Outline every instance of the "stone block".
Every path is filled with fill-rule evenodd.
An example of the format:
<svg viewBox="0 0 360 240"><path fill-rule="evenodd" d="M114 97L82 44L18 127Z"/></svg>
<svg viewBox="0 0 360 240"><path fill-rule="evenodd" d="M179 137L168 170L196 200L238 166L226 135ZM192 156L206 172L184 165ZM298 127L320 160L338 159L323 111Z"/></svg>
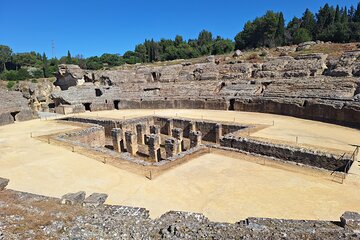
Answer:
<svg viewBox="0 0 360 240"><path fill-rule="evenodd" d="M202 141L202 133L199 131L191 131L189 135L190 143L190 148L192 148L196 147L200 145Z"/></svg>
<svg viewBox="0 0 360 240"><path fill-rule="evenodd" d="M360 232L360 214L356 212L345 212L340 218L341 222L341 226L348 230L350 230Z"/></svg>
<svg viewBox="0 0 360 240"><path fill-rule="evenodd" d="M179 144L178 145L178 153L180 153L180 152L185 150L185 148L183 138L183 129L179 128L173 128L172 131L172 137L173 137L178 140Z"/></svg>
<svg viewBox="0 0 360 240"><path fill-rule="evenodd" d="M10 113L0 113L0 126L14 123L14 119Z"/></svg>
<svg viewBox="0 0 360 240"><path fill-rule="evenodd" d="M86 193L84 191L80 191L76 193L69 193L62 196L61 201L62 204L70 205L81 204L84 202L85 197Z"/></svg>
<svg viewBox="0 0 360 240"><path fill-rule="evenodd" d="M115 128L111 130L111 134L112 138L114 151L119 152L123 152L124 150L124 146L123 133L122 129L118 128Z"/></svg>
<svg viewBox="0 0 360 240"><path fill-rule="evenodd" d="M84 206L93 207L97 207L105 203L106 199L107 199L108 195L103 193L94 193L92 194L84 200L83 205Z"/></svg>
<svg viewBox="0 0 360 240"><path fill-rule="evenodd" d="M190 131L196 131L196 122L192 121L190 123Z"/></svg>
<svg viewBox="0 0 360 240"><path fill-rule="evenodd" d="M136 134L131 131L126 131L125 134L126 147L128 152L132 155L135 156L138 150L138 147L137 138Z"/></svg>
<svg viewBox="0 0 360 240"><path fill-rule="evenodd" d="M166 139L165 142L166 158L170 158L176 155L180 152L179 149L179 141L178 139L170 138L168 139Z"/></svg>
<svg viewBox="0 0 360 240"><path fill-rule="evenodd" d="M160 131L161 129L159 125L153 125L151 126L150 127L150 134L160 134Z"/></svg>
<svg viewBox="0 0 360 240"><path fill-rule="evenodd" d="M215 140L216 144L220 144L220 140L223 134L223 131L222 124L216 124L215 129Z"/></svg>
<svg viewBox="0 0 360 240"><path fill-rule="evenodd" d="M9 179L1 178L0 179L0 191L4 190L8 184L9 183Z"/></svg>
<svg viewBox="0 0 360 240"><path fill-rule="evenodd" d="M167 130L166 134L170 136L172 135L173 123L173 119L167 119L166 124L166 130L167 128L166 132Z"/></svg>
<svg viewBox="0 0 360 240"><path fill-rule="evenodd" d="M153 160L157 162L161 160L160 142L160 136L156 134L151 134L147 136L147 140L148 146L149 157Z"/></svg>
<svg viewBox="0 0 360 240"><path fill-rule="evenodd" d="M149 133L147 132L147 128L146 124L139 124L137 125L136 126L137 136L137 140L138 144L145 144L145 134Z"/></svg>

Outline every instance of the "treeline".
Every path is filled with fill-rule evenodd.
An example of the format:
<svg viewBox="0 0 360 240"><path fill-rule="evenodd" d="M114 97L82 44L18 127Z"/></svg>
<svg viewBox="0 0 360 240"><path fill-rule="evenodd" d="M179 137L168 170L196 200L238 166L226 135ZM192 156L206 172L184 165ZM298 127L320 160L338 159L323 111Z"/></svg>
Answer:
<svg viewBox="0 0 360 240"><path fill-rule="evenodd" d="M213 37L211 32L205 30L201 31L196 39L190 39L185 41L182 36L177 36L173 39L161 39L160 41L146 40L142 43L136 46L134 50L125 52L122 56L118 54L106 54L85 58L81 55L72 56L69 50L65 57L48 59L46 55L34 52L24 53L13 53L9 46L0 45L0 79L14 81L27 79L31 78L52 77L57 70L58 65L63 63L70 64L76 64L85 69L97 70L106 67L112 67L127 64L145 63L159 61L194 58L211 54L215 55L228 53L237 49L249 49L261 47L272 47L295 44L313 40L330 41L340 43L360 41L360 2L356 8L352 6L348 9L347 7L331 6L327 4L320 8L316 14L307 9L304 13L301 18L295 17L286 25L283 14L284 13L269 11L264 15L246 23L242 31L236 35L234 41L220 37L221 36Z"/></svg>
<svg viewBox="0 0 360 240"><path fill-rule="evenodd" d="M250 21L245 24L243 31L237 34L235 38L235 47L239 49L245 49L261 47L273 47L285 45L297 44L308 41L314 40L329 41L338 43L342 43L360 41L360 3L356 9L352 6L348 9L345 7L341 8L338 6L334 7L326 4L315 14L308 9L306 10L301 18L295 17L285 26L285 21L282 12L276 13L272 11L268 11L264 16L256 18L254 21Z"/></svg>
<svg viewBox="0 0 360 240"><path fill-rule="evenodd" d="M134 51L127 51L124 55L114 54L104 54L100 57L96 56L85 58L81 55L72 56L69 50L67 55L58 59L56 58L48 59L45 53L41 54L35 52L23 53L13 53L10 47L4 45L0 45L0 79L12 81L16 81L34 78L45 78L54 76L59 64L75 64L84 69L97 70L106 67L120 66L126 64L146 63L151 62L194 58L211 54L221 54L228 53L234 50L234 42L228 39L224 39L219 36L214 38L211 32L204 30L199 33L198 38L184 41L182 36L176 36L174 40L170 39L162 39L159 41L147 40L143 43L136 46Z"/></svg>
<svg viewBox="0 0 360 240"><path fill-rule="evenodd" d="M174 40L170 39L162 39L159 41L149 40L145 40L145 42L136 46L134 51L126 51L123 56L111 54L105 54L100 57L91 57L87 59L85 67L89 69L98 69L104 66L104 64L108 66L118 66L126 63L128 64L145 63L159 61L165 61L179 59L189 59L212 54L213 55L229 53L234 50L235 45L233 41L229 39L224 39L218 36L215 39L210 31L203 30L199 34L197 39L191 39L185 42L182 36L177 35Z"/></svg>

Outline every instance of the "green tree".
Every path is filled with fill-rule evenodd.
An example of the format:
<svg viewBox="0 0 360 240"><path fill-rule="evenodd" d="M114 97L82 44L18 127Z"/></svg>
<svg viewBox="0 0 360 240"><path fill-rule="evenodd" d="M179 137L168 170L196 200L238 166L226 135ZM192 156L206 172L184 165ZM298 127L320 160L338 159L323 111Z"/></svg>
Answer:
<svg viewBox="0 0 360 240"><path fill-rule="evenodd" d="M50 76L49 70L48 61L47 57L45 53L44 52L42 58L43 64L43 68L42 66L43 73L43 77L47 78L48 77Z"/></svg>
<svg viewBox="0 0 360 240"><path fill-rule="evenodd" d="M250 21L245 24L243 31L236 35L235 40L236 48L241 49L261 47L273 47L277 45L276 41L277 31L279 29L278 35L282 35L282 31L279 25L279 14L272 11L269 11L263 16L255 19L254 21Z"/></svg>
<svg viewBox="0 0 360 240"><path fill-rule="evenodd" d="M338 23L341 22L342 15L340 9L339 5L336 6L336 7L334 19L334 23Z"/></svg>
<svg viewBox="0 0 360 240"><path fill-rule="evenodd" d="M217 38L212 46L212 49L211 54L215 55L219 54L223 54L228 53L232 51L234 51L234 46L235 48L234 42L228 39Z"/></svg>
<svg viewBox="0 0 360 240"><path fill-rule="evenodd" d="M96 56L94 57L89 57L86 61L86 65L87 69L93 70L97 70L101 69L103 65L102 64L100 59Z"/></svg>
<svg viewBox="0 0 360 240"><path fill-rule="evenodd" d="M303 15L301 21L301 23L299 27L309 30L307 31L314 37L316 24L315 15L308 9L307 8Z"/></svg>
<svg viewBox="0 0 360 240"><path fill-rule="evenodd" d="M146 46L145 48L144 44L138 44L137 46L136 44L135 51L136 52L143 63L146 62L147 57Z"/></svg>
<svg viewBox="0 0 360 240"><path fill-rule="evenodd" d="M9 47L4 45L0 45L0 61L2 68L0 72L8 70L6 68L6 64L9 60L10 61L12 54L12 49Z"/></svg>
<svg viewBox="0 0 360 240"><path fill-rule="evenodd" d="M212 40L212 33L206 30L202 30L199 34L198 37L197 42L198 40L198 44L200 47L208 44L212 42L213 38Z"/></svg>
<svg viewBox="0 0 360 240"><path fill-rule="evenodd" d="M285 22L284 17L282 12L281 11L278 15L278 22L276 31L275 36L275 44L278 46L280 46L284 44L285 40Z"/></svg>
<svg viewBox="0 0 360 240"><path fill-rule="evenodd" d="M303 28L300 28L294 33L293 38L293 43L298 44L304 42L311 41L312 38L310 33L307 29Z"/></svg>
<svg viewBox="0 0 360 240"><path fill-rule="evenodd" d="M124 59L127 64L132 64L141 63L142 61L138 54L135 52L131 51L127 51L123 56Z"/></svg>
<svg viewBox="0 0 360 240"><path fill-rule="evenodd" d="M183 37L179 35L176 35L175 39L174 43L175 41L175 46L178 46L183 43Z"/></svg>
<svg viewBox="0 0 360 240"><path fill-rule="evenodd" d="M102 64L107 64L109 66L119 66L125 63L122 57L116 54L112 54L104 53L100 58L100 62L101 60Z"/></svg>
<svg viewBox="0 0 360 240"><path fill-rule="evenodd" d="M73 61L72 60L71 54L69 50L68 49L66 60L66 64L72 64Z"/></svg>

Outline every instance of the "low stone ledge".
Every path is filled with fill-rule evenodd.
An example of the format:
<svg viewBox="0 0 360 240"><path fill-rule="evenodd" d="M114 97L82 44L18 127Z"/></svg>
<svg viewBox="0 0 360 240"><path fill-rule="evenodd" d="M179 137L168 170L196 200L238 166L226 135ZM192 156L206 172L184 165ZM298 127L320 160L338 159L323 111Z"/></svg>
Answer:
<svg viewBox="0 0 360 240"><path fill-rule="evenodd" d="M340 217L341 225L341 226L345 228L346 230L350 230L355 231L360 233L360 214L356 212L346 212Z"/></svg>
<svg viewBox="0 0 360 240"><path fill-rule="evenodd" d="M97 207L105 203L105 202L108 197L108 195L103 193L93 193L84 200L83 205L83 206L90 207Z"/></svg>
<svg viewBox="0 0 360 240"><path fill-rule="evenodd" d="M220 139L220 145L224 147L233 148L241 150L246 152L253 153L276 158L281 159L288 161L299 163L310 166L325 169L331 171L339 171L346 172L349 166L348 163L352 161L346 157L340 160L339 161L340 156L335 156L337 155L302 148L279 144L274 144L257 140L241 137L236 137L231 134L229 134ZM344 168L348 165L347 169Z"/></svg>
<svg viewBox="0 0 360 240"><path fill-rule="evenodd" d="M4 178L0 178L0 191L4 190L8 184L9 183L9 179Z"/></svg>
<svg viewBox="0 0 360 240"><path fill-rule="evenodd" d="M84 201L86 194L84 191L80 191L76 193L69 193L62 196L61 201L62 204L71 205L82 204Z"/></svg>

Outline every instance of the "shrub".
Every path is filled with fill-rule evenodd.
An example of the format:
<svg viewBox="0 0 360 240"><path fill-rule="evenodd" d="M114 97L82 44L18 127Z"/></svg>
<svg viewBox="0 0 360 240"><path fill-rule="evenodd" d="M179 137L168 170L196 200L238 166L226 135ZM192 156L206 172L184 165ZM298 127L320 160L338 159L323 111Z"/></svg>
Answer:
<svg viewBox="0 0 360 240"><path fill-rule="evenodd" d="M9 90L13 88L12 87L15 85L15 81L8 81L7 83L7 87Z"/></svg>
<svg viewBox="0 0 360 240"><path fill-rule="evenodd" d="M266 51L262 51L262 54L261 52L260 57L266 57L268 53Z"/></svg>
<svg viewBox="0 0 360 240"><path fill-rule="evenodd" d="M248 59L251 63L255 63L260 61L261 59L259 55L255 53L251 54L249 57L248 55L247 61Z"/></svg>

